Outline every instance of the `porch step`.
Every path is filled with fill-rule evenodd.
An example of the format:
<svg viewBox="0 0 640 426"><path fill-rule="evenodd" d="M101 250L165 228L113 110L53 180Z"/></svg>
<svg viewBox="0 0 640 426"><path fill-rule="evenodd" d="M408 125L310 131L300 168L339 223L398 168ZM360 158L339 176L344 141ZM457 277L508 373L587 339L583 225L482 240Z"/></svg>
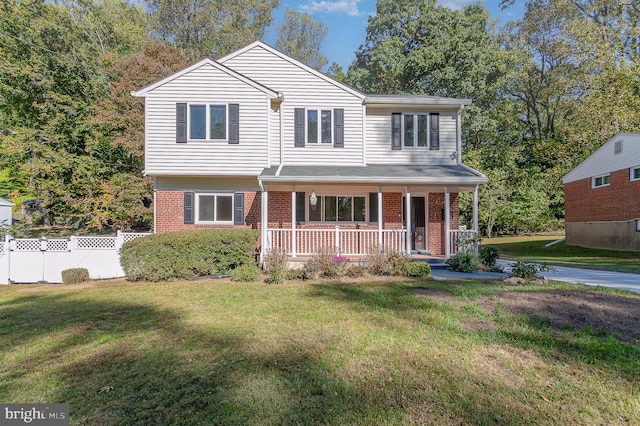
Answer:
<svg viewBox="0 0 640 426"><path fill-rule="evenodd" d="M445 262L446 260L445 258L437 257L412 256L413 261L416 262L424 262L428 264L429 264L432 269L445 269L447 266Z"/></svg>
<svg viewBox="0 0 640 426"><path fill-rule="evenodd" d="M413 255L425 255L430 256L433 254L429 251L425 250L415 250L410 253Z"/></svg>

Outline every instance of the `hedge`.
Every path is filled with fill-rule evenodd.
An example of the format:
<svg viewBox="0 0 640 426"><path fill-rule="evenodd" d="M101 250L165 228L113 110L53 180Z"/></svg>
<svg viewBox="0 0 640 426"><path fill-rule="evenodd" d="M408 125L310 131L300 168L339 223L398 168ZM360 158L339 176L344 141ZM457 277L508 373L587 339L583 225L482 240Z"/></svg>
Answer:
<svg viewBox="0 0 640 426"><path fill-rule="evenodd" d="M155 234L133 240L124 244L120 251L120 262L128 280L135 281L166 281L229 273L238 266L255 262L255 253L258 237L258 231L249 229L202 229Z"/></svg>

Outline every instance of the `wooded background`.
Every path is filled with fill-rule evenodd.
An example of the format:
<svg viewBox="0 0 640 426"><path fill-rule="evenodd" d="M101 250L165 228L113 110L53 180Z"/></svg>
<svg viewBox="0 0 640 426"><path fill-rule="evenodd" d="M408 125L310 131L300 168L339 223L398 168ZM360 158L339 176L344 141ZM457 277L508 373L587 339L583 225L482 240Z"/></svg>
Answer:
<svg viewBox="0 0 640 426"><path fill-rule="evenodd" d="M276 48L366 93L417 94L470 98L474 103L463 111L463 161L485 173L490 181L480 189L480 226L485 236L542 231L560 227L565 213L561 177L618 132L640 131L640 3L628 0L526 0L524 18L498 26L480 3L456 11L436 6L436 0L378 0L377 13L369 19L365 39L356 53L356 60L345 70L322 55L321 48L328 26L288 7L277 31ZM142 3L123 0L5 0L0 7L0 195L18 204L27 199L43 200L44 210L55 213L55 223L73 230L96 232L151 228L153 219L152 182L143 176L144 130L143 103L129 94L207 56L215 59L263 37L273 23L272 15L280 0L146 0ZM462 197L462 214L469 219L470 198ZM507 9L515 0L502 1Z"/></svg>

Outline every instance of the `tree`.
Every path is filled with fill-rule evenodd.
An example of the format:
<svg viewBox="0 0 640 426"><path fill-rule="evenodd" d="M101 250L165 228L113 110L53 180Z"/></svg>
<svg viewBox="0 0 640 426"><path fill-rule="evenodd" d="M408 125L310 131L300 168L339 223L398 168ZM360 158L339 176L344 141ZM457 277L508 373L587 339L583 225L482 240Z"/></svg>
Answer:
<svg viewBox="0 0 640 426"><path fill-rule="evenodd" d="M326 74L330 77L340 82L344 82L346 78L342 66L335 62L332 62Z"/></svg>
<svg viewBox="0 0 640 426"><path fill-rule="evenodd" d="M283 23L278 26L278 34L276 44L276 48L295 59L317 70L321 70L328 62L327 58L321 53L322 44L328 33L328 27L322 22L315 21L308 13L297 12L287 7L286 9Z"/></svg>
<svg viewBox="0 0 640 426"><path fill-rule="evenodd" d="M160 39L179 48L188 62L195 62L206 57L219 57L256 40L264 38L265 29L272 23L272 12L279 4L279 0L145 0L154 26L154 30Z"/></svg>

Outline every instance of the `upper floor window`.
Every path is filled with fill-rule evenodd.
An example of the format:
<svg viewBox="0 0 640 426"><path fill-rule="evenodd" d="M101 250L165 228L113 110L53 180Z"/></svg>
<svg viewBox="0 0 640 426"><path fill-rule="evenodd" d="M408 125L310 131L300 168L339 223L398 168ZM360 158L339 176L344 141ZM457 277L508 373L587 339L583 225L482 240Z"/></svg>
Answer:
<svg viewBox="0 0 640 426"><path fill-rule="evenodd" d="M594 188L606 186L609 186L610 182L610 175L608 174L607 174L595 177L592 178L592 187Z"/></svg>
<svg viewBox="0 0 640 426"><path fill-rule="evenodd" d="M227 140L227 105L202 104L189 104L189 139L208 139Z"/></svg>
<svg viewBox="0 0 640 426"><path fill-rule="evenodd" d="M306 143L318 143L319 140L322 143L332 143L332 110L323 110L307 109L306 112L307 138Z"/></svg>
<svg viewBox="0 0 640 426"><path fill-rule="evenodd" d="M631 181L640 180L640 165L639 167L631 168L630 179Z"/></svg>
<svg viewBox="0 0 640 426"><path fill-rule="evenodd" d="M240 135L239 110L240 112L239 104L222 104L196 103L192 104L182 103L176 103L176 143L187 143L188 140L225 140L230 144L238 144Z"/></svg>
<svg viewBox="0 0 640 426"><path fill-rule="evenodd" d="M439 113L392 113L392 150L400 150L404 148L422 148L434 150L439 150Z"/></svg>
<svg viewBox="0 0 640 426"><path fill-rule="evenodd" d="M218 194L200 193L196 195L196 223L210 223L233 224L233 194Z"/></svg>
<svg viewBox="0 0 640 426"><path fill-rule="evenodd" d="M362 196L330 196L326 195L317 197L316 205L312 206L310 202L308 202L309 221L338 222L362 222L366 221L366 197Z"/></svg>
<svg viewBox="0 0 640 426"><path fill-rule="evenodd" d="M297 147L303 147L309 144L331 144L335 147L344 147L344 109L316 109L294 108L294 145Z"/></svg>

